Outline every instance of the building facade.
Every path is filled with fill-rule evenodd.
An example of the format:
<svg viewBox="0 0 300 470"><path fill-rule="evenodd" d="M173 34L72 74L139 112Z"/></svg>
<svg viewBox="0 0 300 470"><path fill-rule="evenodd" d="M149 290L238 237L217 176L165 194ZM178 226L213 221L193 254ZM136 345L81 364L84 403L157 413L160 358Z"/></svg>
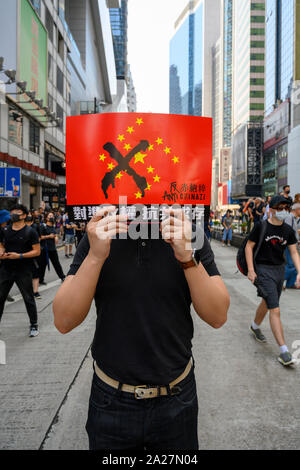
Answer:
<svg viewBox="0 0 300 470"><path fill-rule="evenodd" d="M219 36L219 29L220 25L216 11L218 12L220 7L220 0L190 0L175 23L175 32L170 43L170 113L175 114L182 114L200 116L212 116L212 48Z"/></svg>
<svg viewBox="0 0 300 470"><path fill-rule="evenodd" d="M295 83L300 79L299 66L299 16L300 4L299 0L266 0L266 80L264 138L263 187L265 195L273 194L281 191L284 185L293 183L294 191L298 191L297 187L300 175L300 168L293 143L291 147L291 155L289 159L289 143L300 138L293 130L298 124L295 118L299 107L295 101L293 91Z"/></svg>
<svg viewBox="0 0 300 470"><path fill-rule="evenodd" d="M234 26L233 83L233 94L234 98L233 117L233 128L234 132L240 126L250 121L253 122L262 121L264 116L265 62L265 0L238 0L233 3Z"/></svg>
<svg viewBox="0 0 300 470"><path fill-rule="evenodd" d="M118 95L118 89L115 60L111 30L109 8L121 5L117 0L21 0L12 0L8 2L0 0L0 20L1 54L4 58L3 71L16 70L16 81L2 85L0 124L0 160L4 166L21 168L22 178L22 188L21 201L29 207L38 207L43 201L55 209L65 205L65 156L66 116L109 111L114 111ZM7 198L1 198L0 202L3 207L13 203ZM26 83L26 90L22 94L18 85ZM29 101L27 91L35 93Z"/></svg>

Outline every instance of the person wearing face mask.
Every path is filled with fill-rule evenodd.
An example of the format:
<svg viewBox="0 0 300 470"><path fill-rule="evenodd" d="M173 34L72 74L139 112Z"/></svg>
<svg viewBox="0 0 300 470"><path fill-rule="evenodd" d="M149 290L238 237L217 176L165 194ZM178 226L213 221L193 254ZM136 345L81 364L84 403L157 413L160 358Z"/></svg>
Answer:
<svg viewBox="0 0 300 470"><path fill-rule="evenodd" d="M34 295L36 299L41 299L41 297L38 291L39 285L39 258L33 258L33 269L32 273L33 281L33 287ZM40 240L40 228L39 224L34 222L34 219L32 214L28 214L26 217L25 222L28 226L35 230Z"/></svg>
<svg viewBox="0 0 300 470"><path fill-rule="evenodd" d="M285 274L285 278L284 289L298 289L296 282L297 272L296 270L288 249L286 249L285 252L286 261ZM291 212L285 220L285 222L293 228L297 242L298 254L299 252L299 238L300 240L299 232L299 228L298 223L300 219L300 203L295 203L292 207Z"/></svg>
<svg viewBox="0 0 300 470"><path fill-rule="evenodd" d="M25 219L28 214L27 208L20 204L16 204L10 211L11 224L2 230L0 236L0 258L1 262L0 273L0 321L2 316L5 302L9 292L14 283L16 283L24 300L27 311L30 321L30 327L29 336L34 337L38 335L38 323L37 312L35 300L33 293L32 280L32 259L40 255L40 247L38 235L33 229L25 224Z"/></svg>
<svg viewBox="0 0 300 470"><path fill-rule="evenodd" d="M283 198L284 196L287 200L289 204L290 207L293 203L293 200L291 196L290 195L290 187L289 185L285 185L283 188Z"/></svg>
<svg viewBox="0 0 300 470"><path fill-rule="evenodd" d="M56 248L56 244L58 240L56 233L55 221L54 214L50 212L47 216L46 223L41 226L41 249L40 266L40 270L39 281L41 285L45 285L44 277L47 264L49 270L50 268L49 260L51 260L53 266L59 278L64 282L65 276L62 267L59 261L58 254Z"/></svg>
<svg viewBox="0 0 300 470"><path fill-rule="evenodd" d="M245 251L248 269L248 277L250 281L258 286L258 296L262 297L262 301L257 309L255 318L250 327L250 330L258 342L266 342L266 337L261 333L260 326L269 310L270 316L269 315L271 329L280 349L278 360L285 366L293 364L294 360L288 350L284 337L283 329L280 318L280 314L279 301L283 286L285 271L285 264L284 253L287 246L297 272L296 285L300 287L300 259L297 250L297 241L293 228L284 222L288 215L289 203L285 197L279 195L272 198L269 204L270 210L272 214L272 218L257 224L249 236ZM259 243L261 231L265 229L262 242L257 252L254 265L253 252L256 244Z"/></svg>

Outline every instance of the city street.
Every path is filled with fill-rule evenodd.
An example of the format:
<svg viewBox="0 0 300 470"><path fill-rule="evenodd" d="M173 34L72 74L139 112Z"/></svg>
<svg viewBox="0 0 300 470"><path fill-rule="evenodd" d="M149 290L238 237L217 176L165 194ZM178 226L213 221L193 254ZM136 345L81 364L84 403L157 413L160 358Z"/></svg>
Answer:
<svg viewBox="0 0 300 470"><path fill-rule="evenodd" d="M220 242L212 241L218 265L231 296L231 304L226 325L217 331L205 324L193 313L195 328L193 346L199 403L199 445L201 450L224 449L297 449L300 445L300 365L285 369L277 360L278 350L267 319L262 329L269 341L265 344L258 344L250 333L249 328L258 300L255 289L246 278L237 272L235 262L236 248L222 248ZM39 289L43 299L37 300L39 315L40 335L36 338L28 338L28 318L18 291L14 286L12 293L18 299L13 303L7 303L0 327L0 339L6 342L6 365L0 365L0 449L88 449L85 426L92 373L92 362L89 349L92 341L95 321L95 311L94 306L83 324L70 334L64 335L59 334L53 324L52 301L60 284L51 266L51 272L46 274L46 280L49 284ZM281 297L282 317L287 344L290 348L293 342L300 339L300 323L299 319L300 291L285 291ZM72 260L65 258L63 248L58 252L66 274Z"/></svg>

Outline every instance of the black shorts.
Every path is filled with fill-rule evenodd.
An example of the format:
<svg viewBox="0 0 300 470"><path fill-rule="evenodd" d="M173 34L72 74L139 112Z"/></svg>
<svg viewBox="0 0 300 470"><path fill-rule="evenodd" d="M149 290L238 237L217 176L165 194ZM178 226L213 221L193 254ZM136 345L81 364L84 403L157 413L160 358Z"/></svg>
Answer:
<svg viewBox="0 0 300 470"><path fill-rule="evenodd" d="M279 307L279 301L281 294L283 286L285 270L285 266L283 265L278 266L258 264L256 267L256 271L258 284L257 294L259 297L263 297L267 304L268 309L274 309Z"/></svg>

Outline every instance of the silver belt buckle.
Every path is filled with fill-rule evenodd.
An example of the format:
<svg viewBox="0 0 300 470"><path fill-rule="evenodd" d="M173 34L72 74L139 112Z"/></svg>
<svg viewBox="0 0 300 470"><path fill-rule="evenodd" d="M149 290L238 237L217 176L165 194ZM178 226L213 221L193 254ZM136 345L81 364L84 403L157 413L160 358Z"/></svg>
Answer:
<svg viewBox="0 0 300 470"><path fill-rule="evenodd" d="M135 396L136 399L138 400L145 399L144 390L148 387L145 385L143 386L138 386L136 387L134 392Z"/></svg>

